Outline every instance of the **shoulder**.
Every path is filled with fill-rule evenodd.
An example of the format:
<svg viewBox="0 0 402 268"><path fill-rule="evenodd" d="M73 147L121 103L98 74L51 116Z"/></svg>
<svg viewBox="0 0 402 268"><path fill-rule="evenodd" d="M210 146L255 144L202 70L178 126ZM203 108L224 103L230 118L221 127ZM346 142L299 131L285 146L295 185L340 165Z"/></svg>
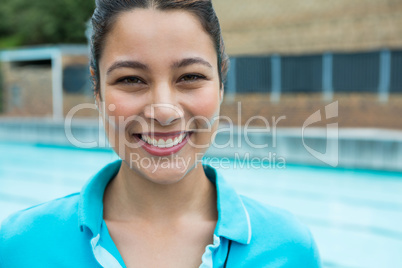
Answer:
<svg viewBox="0 0 402 268"><path fill-rule="evenodd" d="M246 210L249 215L250 221L253 231L256 231L255 235L263 235L269 233L274 232L278 235L278 239L287 239L290 235L293 239L297 238L303 241L310 238L308 229L298 218L291 213L286 210L276 207L261 203L253 199L241 195L241 198Z"/></svg>
<svg viewBox="0 0 402 268"><path fill-rule="evenodd" d="M291 264L293 261L295 265L308 265L306 267L320 267L320 261L318 251L310 230L295 216L291 213L283 209L261 203L248 197L241 196L242 201L248 214L252 234L250 244L250 249L259 255L275 260L284 261L288 264L283 267L293 267Z"/></svg>
<svg viewBox="0 0 402 268"><path fill-rule="evenodd" d="M64 221L72 217L77 211L78 207L79 193L75 193L67 196L43 203L14 213L4 220L1 225L1 233L4 237L12 234L16 235L34 228L45 227L42 225L49 225L55 223L55 221Z"/></svg>
<svg viewBox="0 0 402 268"><path fill-rule="evenodd" d="M22 251L26 246L51 244L61 237L57 234L65 234L65 231L73 225L78 228L78 218L77 214L79 198L79 192L62 198L57 199L41 204L19 211L11 215L1 223L0 232L0 252L12 251L17 249Z"/></svg>

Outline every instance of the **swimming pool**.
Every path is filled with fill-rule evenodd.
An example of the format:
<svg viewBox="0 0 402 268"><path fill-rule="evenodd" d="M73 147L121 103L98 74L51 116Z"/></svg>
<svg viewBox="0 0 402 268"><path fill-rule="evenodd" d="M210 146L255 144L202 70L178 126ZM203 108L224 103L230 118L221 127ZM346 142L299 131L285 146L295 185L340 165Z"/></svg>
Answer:
<svg viewBox="0 0 402 268"><path fill-rule="evenodd" d="M361 170L339 169L291 165L287 164L282 168L248 168L233 161L218 169L239 192L268 204L284 208L292 212L310 227L316 240L326 267L402 267L402 173L397 173ZM38 144L0 142L0 220L15 211L68 194L79 191L87 179L106 164L119 158L110 150L83 150L70 147L51 146Z"/></svg>

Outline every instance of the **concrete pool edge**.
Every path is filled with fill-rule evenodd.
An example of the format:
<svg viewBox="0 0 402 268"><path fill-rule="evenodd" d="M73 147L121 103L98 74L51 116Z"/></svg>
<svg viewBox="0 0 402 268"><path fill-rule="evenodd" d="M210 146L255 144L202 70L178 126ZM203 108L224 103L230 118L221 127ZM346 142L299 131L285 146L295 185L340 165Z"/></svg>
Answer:
<svg viewBox="0 0 402 268"><path fill-rule="evenodd" d="M222 126L215 140L216 146L212 146L208 151L208 157L222 157L235 158L247 155L251 158L267 158L285 159L286 163L293 164L328 166L335 162L337 167L395 171L402 171L402 131L398 130L381 129L343 128L328 131L324 128L310 128L302 133L302 128L280 128L270 131L263 129L254 128L255 131L249 133L246 140L244 127L235 126L233 131L223 131L226 126ZM39 143L54 145L73 146L67 137L63 120L59 121L44 118L0 118L0 141ZM72 122L71 133L76 140L84 144L89 144L94 142L107 147L107 141L102 127L97 119L89 118L76 119ZM255 148L255 145L268 145L263 148ZM229 145L221 147L232 140L236 141Z"/></svg>

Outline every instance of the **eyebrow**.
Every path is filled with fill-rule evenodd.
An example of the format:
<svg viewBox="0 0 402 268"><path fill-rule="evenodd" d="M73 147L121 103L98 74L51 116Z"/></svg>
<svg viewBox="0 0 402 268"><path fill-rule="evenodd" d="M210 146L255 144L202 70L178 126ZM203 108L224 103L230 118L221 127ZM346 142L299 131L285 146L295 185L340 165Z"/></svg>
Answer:
<svg viewBox="0 0 402 268"><path fill-rule="evenodd" d="M114 70L120 68L127 68L138 69L147 70L149 69L148 66L140 62L136 61L118 61L114 63L113 63L108 69L106 74L108 75Z"/></svg>
<svg viewBox="0 0 402 268"><path fill-rule="evenodd" d="M210 63L203 59L199 57L196 57L192 58L186 58L176 62L172 64L171 68L181 68L186 67L190 65L196 64L200 64L210 68L212 68L212 66Z"/></svg>
<svg viewBox="0 0 402 268"><path fill-rule="evenodd" d="M140 62L136 61L118 61L114 63L108 68L106 75L107 74L108 75L113 71L116 69L121 68L129 68L134 69L149 70L148 66ZM199 57L195 57L191 58L186 58L179 61L175 62L170 67L176 69L186 67L195 64L200 64L205 66L209 68L213 68L211 64L205 60Z"/></svg>

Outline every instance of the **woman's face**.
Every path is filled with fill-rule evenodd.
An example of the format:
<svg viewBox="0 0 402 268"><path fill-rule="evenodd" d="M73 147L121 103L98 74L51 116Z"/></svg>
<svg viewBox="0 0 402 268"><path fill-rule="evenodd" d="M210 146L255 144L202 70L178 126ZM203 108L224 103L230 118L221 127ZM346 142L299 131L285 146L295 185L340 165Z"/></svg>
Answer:
<svg viewBox="0 0 402 268"><path fill-rule="evenodd" d="M136 9L119 15L112 29L108 34L99 64L101 96L97 96L98 102L103 102L100 108L110 143L121 158L135 171L141 176L156 183L167 184L177 182L189 171L197 165L212 141L212 137L217 128L219 111L223 92L220 88L217 61L217 56L213 42L196 17L187 11L161 11L150 9Z"/></svg>

